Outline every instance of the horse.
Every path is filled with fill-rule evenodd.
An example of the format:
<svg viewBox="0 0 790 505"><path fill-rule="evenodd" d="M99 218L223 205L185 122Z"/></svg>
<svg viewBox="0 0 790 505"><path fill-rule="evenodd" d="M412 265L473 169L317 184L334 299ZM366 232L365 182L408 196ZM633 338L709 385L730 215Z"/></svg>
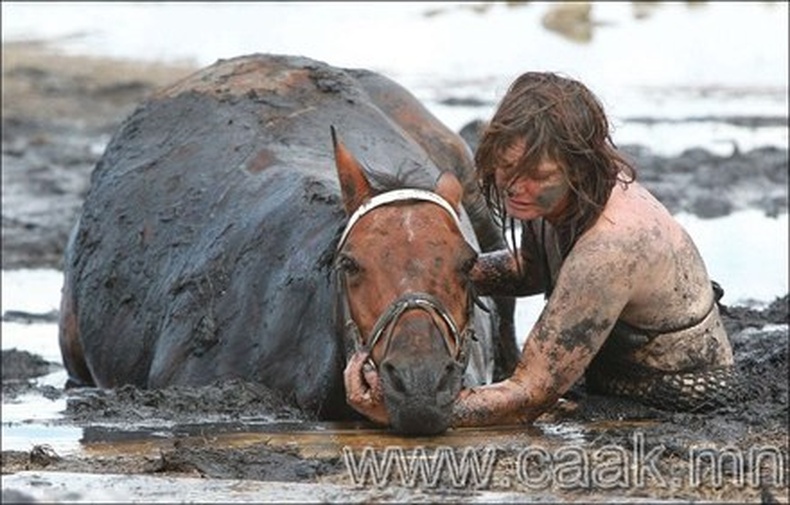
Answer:
<svg viewBox="0 0 790 505"><path fill-rule="evenodd" d="M200 386L231 377L259 383L289 398L296 406L325 420L360 419L346 403L342 374L350 353L365 346L380 374L393 430L407 434L439 434L447 429L452 400L463 385L484 384L511 372L517 358L513 325L513 298L477 298L466 275L478 253L505 247L474 179L471 153L464 141L435 118L409 91L385 76L365 69L344 69L302 56L254 54L219 61L149 96L117 129L92 173L90 187L66 247L59 327L59 346L69 378L66 386L113 388L127 384L147 389L178 385Z"/></svg>

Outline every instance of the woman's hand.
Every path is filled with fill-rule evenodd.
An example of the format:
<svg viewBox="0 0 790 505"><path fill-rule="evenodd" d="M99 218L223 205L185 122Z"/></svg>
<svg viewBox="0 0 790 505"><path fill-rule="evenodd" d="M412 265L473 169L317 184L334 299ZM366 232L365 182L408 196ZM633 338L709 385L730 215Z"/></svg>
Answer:
<svg viewBox="0 0 790 505"><path fill-rule="evenodd" d="M389 419L382 392L379 376L373 365L369 360L369 353L365 351L357 351L350 358L344 372L344 379L347 403L357 411L378 424L389 425Z"/></svg>

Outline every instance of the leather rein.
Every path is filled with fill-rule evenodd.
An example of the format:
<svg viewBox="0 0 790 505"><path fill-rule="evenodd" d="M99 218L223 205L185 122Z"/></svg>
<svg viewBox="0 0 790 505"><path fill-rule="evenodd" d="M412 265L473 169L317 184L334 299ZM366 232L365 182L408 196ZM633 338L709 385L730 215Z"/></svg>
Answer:
<svg viewBox="0 0 790 505"><path fill-rule="evenodd" d="M449 333L439 328L448 351L455 361L465 367L468 356L467 350L469 339L476 340L474 325L474 306L476 302L472 290L469 290L466 327L460 329L441 301L431 294L420 292L408 292L395 299L380 316L374 325L367 339L363 340L358 326L351 316L345 275L337 264L337 258L352 229L361 217L375 209L396 202L414 200L434 203L451 215L457 227L461 231L461 223L458 215L451 205L439 195L430 191L415 189L397 189L377 195L358 207L349 219L336 248L335 271L338 278L337 286L340 291L338 295L339 307L338 320L343 322L342 330L347 357L356 351L364 349L370 352L383 337L386 343L384 355L388 352L394 330L397 322L408 310L422 310L433 316L437 316L446 326ZM368 361L375 367L374 361L370 357Z"/></svg>

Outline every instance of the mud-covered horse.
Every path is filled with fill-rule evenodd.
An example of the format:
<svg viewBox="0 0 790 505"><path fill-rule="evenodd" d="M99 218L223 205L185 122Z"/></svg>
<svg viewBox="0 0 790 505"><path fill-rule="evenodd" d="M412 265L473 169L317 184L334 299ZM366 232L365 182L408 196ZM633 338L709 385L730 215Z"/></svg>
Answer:
<svg viewBox="0 0 790 505"><path fill-rule="evenodd" d="M389 79L369 71L341 69L308 58L259 54L220 61L153 95L121 125L92 174L90 190L67 247L59 342L71 384L110 388L126 384L152 388L174 385L203 385L227 377L259 382L292 398L297 405L328 420L353 416L346 404L342 376L347 354L358 345L374 345L372 357L381 370L394 429L411 433L437 433L446 429L451 401L462 384L491 381L493 361L500 377L509 373L516 358L512 299L477 300L465 275L477 251L504 247L475 183L469 150L461 139L432 116L410 93ZM333 125L340 138L329 135Z"/></svg>

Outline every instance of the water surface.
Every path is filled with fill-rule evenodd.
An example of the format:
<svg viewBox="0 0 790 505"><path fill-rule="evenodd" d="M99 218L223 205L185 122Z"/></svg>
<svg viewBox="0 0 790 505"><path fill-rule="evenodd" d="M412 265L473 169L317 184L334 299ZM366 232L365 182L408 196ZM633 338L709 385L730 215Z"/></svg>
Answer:
<svg viewBox="0 0 790 505"><path fill-rule="evenodd" d="M720 153L730 153L733 139L742 150L767 143L787 145L787 126L754 129L734 128L722 122L644 125L627 119L646 116L657 118L724 117L734 115L787 117L788 35L788 4L784 2L658 2L646 7L644 2L593 2L591 39L578 41L542 27L541 20L556 2L529 2L516 6L493 1L484 8L474 3L440 2L228 2L206 3L176 2L60 2L2 3L2 41L59 38L61 47L70 53L168 61L187 60L203 67L220 59L256 52L266 52L302 55L343 67L363 67L383 73L406 86L451 128L458 130L471 119L487 118L514 78L526 70L557 71L582 80L599 95L614 119L618 143L641 142L660 153L676 153L688 146L705 146ZM441 105L446 98L474 98L476 105L459 107Z"/></svg>

